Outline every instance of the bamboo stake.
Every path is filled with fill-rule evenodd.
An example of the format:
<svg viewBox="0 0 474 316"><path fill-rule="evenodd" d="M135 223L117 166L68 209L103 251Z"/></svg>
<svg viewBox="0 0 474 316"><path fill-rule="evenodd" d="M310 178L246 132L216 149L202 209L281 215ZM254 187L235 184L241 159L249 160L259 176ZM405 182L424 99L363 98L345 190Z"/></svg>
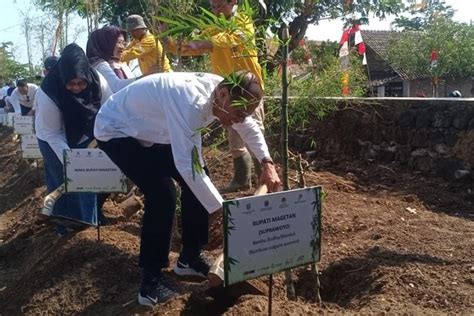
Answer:
<svg viewBox="0 0 474 316"><path fill-rule="evenodd" d="M282 181L283 179L283 190L289 190L289 169L288 146L288 86L289 88L287 67L288 59L288 51L289 33L288 26L283 22L281 26L282 32L282 39L283 43L282 48L282 59L281 63L282 75L282 95L281 104L282 108L281 115L281 124L282 146L281 151L283 170ZM285 271L285 282L287 290L287 298L291 300L295 300L296 296L293 281L291 269Z"/></svg>
<svg viewBox="0 0 474 316"><path fill-rule="evenodd" d="M320 307L322 304L322 300L320 294L320 286L319 273L318 268L316 263L312 263L311 266L311 271L316 280L316 291L315 295L319 305ZM298 182L300 188L302 188L306 187L306 182L304 176L304 170L302 164L302 158L301 154L298 154L297 159Z"/></svg>

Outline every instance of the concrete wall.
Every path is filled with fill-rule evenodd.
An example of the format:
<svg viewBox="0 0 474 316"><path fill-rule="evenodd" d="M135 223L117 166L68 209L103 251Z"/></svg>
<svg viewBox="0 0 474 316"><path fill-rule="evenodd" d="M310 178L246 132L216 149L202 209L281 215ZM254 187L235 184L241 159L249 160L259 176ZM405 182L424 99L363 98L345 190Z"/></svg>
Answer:
<svg viewBox="0 0 474 316"><path fill-rule="evenodd" d="M311 139L315 139L316 155L334 159L341 156L356 157L380 163L385 163L397 162L425 173L438 175L447 178L453 178L456 170L469 170L474 169L474 99L466 100L451 98L438 99L416 98L366 98L364 99L350 99L348 104L341 101L339 110L330 115L322 121L311 119L314 130L311 135L297 135L290 133L290 145L294 146L301 150L311 150Z"/></svg>

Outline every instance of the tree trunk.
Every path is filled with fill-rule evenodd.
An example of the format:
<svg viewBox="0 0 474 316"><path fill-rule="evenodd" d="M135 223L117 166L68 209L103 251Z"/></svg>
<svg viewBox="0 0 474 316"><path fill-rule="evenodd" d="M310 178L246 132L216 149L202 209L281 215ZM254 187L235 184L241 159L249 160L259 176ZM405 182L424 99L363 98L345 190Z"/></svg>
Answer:
<svg viewBox="0 0 474 316"><path fill-rule="evenodd" d="M28 65L29 71L29 75L32 76L33 74L32 58L31 51L31 40L30 35L31 23L30 18L27 13L24 18L24 32L26 41L27 51Z"/></svg>

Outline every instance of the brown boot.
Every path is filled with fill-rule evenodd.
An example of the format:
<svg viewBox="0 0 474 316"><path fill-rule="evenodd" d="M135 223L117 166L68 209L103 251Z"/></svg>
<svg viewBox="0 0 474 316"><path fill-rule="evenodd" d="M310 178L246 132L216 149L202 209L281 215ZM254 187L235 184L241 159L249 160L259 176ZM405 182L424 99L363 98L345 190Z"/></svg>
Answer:
<svg viewBox="0 0 474 316"><path fill-rule="evenodd" d="M250 154L247 151L244 155L233 159L234 169L234 175L233 179L230 184L220 190L220 193L226 193L235 192L241 190L247 190L251 188L251 169L252 159Z"/></svg>

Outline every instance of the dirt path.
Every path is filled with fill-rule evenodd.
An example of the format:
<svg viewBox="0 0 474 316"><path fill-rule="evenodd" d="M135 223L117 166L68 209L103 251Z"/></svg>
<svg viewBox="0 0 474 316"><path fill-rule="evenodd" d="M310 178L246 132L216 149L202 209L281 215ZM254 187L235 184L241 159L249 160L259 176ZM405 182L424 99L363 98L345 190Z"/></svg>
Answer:
<svg viewBox="0 0 474 316"><path fill-rule="evenodd" d="M318 265L320 274L322 306L315 299L315 279L308 267L295 270L296 302L286 301L285 296L284 278L281 273L275 276L274 314L304 314L324 312L364 313L422 313L429 314L452 313L474 314L474 187L472 183L447 183L439 179L430 179L389 166L351 162L334 163L317 160L306 174L307 185L322 185L326 194L323 204L322 260ZM214 298L207 293L207 282L200 283L190 280L182 282L169 270L166 274L180 289L180 296L151 310L137 304L136 297L139 285L139 270L137 265L140 213L126 221L118 215L120 211L113 202L108 202L106 212L115 219L113 224L102 229L102 242L96 242L96 230L89 229L64 237L57 237L50 225L38 213L45 190L44 186L38 186L35 168L28 163L19 159L9 131L0 127L0 314L5 315L28 314L92 314L96 315L139 314L231 315L266 314L268 289L266 277L238 285ZM208 153L213 180L221 187L230 177L229 158L212 160L216 153ZM212 219L211 241L206 255L216 257L220 250L222 217L215 215ZM177 232L170 258L172 265L176 261L179 236Z"/></svg>

